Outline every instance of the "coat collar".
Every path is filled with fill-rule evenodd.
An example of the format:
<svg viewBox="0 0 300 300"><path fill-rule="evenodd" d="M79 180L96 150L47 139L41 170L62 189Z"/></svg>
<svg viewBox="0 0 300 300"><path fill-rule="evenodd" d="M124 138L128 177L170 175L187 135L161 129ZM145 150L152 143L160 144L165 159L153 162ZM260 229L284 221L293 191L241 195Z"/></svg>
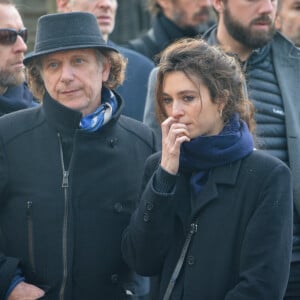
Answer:
<svg viewBox="0 0 300 300"><path fill-rule="evenodd" d="M218 184L227 185L235 185L238 175L241 163L241 159L228 165L218 167L212 170L211 171L208 177L208 180L203 189L200 193L195 200L197 204L195 209L194 214L195 215L208 204L212 201L217 198L219 194L218 189Z"/></svg>
<svg viewBox="0 0 300 300"><path fill-rule="evenodd" d="M207 181L202 190L195 200L197 204L192 214L192 219L196 217L202 209L203 209L211 202L217 199L219 194L218 185L234 185L236 184L242 160L239 160L228 165L217 167L211 170ZM174 195L176 203L176 212L184 225L186 222L187 214L191 214L189 213L186 207L188 207L186 201L191 201L191 197L189 181L187 177L182 175L178 177L177 189L175 195Z"/></svg>
<svg viewBox="0 0 300 300"><path fill-rule="evenodd" d="M82 117L82 113L78 111L69 108L61 104L55 100L46 92L44 96L43 101L42 110L44 111L46 118L49 123L56 131L71 134L80 129L79 124ZM119 95L115 93L118 103L118 107L117 111L108 123L103 126L103 128L109 126L117 121L120 115L124 105L123 101Z"/></svg>

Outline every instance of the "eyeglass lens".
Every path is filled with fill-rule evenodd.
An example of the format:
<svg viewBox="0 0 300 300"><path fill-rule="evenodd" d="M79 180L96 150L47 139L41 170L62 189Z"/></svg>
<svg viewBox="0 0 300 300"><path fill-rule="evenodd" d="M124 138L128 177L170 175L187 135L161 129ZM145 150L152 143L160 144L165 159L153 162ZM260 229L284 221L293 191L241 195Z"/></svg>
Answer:
<svg viewBox="0 0 300 300"><path fill-rule="evenodd" d="M22 38L25 43L27 42L27 38L28 32L26 28L25 28L18 31L17 31L13 29L0 29L0 44L7 45L11 45L15 43L18 35Z"/></svg>

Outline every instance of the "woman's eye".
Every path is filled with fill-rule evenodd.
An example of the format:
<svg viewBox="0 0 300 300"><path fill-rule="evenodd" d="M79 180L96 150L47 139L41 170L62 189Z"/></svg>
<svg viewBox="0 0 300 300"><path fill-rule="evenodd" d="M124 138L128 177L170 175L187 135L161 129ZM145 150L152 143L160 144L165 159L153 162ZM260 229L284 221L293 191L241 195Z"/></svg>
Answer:
<svg viewBox="0 0 300 300"><path fill-rule="evenodd" d="M183 99L185 102L190 102L194 100L196 98L193 96L184 96Z"/></svg>
<svg viewBox="0 0 300 300"><path fill-rule="evenodd" d="M172 99L170 98L163 98L162 101L164 104L170 104L172 101Z"/></svg>

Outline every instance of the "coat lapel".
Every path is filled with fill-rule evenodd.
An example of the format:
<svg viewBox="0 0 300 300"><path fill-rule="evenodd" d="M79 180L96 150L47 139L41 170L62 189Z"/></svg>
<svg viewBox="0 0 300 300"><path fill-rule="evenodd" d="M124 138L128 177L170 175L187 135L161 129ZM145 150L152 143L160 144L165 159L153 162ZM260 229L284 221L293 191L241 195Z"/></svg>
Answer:
<svg viewBox="0 0 300 300"><path fill-rule="evenodd" d="M178 180L176 186L176 191L174 197L174 198L176 205L175 212L178 216L182 224L186 224L188 217L189 219L190 211L190 202L191 196L190 191L189 178L183 174L181 174L178 178Z"/></svg>
<svg viewBox="0 0 300 300"><path fill-rule="evenodd" d="M195 202L196 203L193 213L192 211L192 216L195 216L197 214L213 201L218 199L219 193L218 185L222 184L223 185L233 185L236 183L241 163L241 160L224 166L218 167L212 170L211 171L208 177L208 179L202 190L196 197Z"/></svg>

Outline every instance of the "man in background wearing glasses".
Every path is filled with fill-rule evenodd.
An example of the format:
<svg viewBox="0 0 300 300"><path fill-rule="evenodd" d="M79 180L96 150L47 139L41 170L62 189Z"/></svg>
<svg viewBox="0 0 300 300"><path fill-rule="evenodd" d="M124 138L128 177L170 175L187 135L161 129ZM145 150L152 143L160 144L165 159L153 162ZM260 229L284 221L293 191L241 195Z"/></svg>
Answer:
<svg viewBox="0 0 300 300"><path fill-rule="evenodd" d="M18 11L11 0L0 0L0 82L0 116L11 112L30 107L35 106L36 102L28 88L25 79L25 69L23 63L24 55L27 49L26 43L27 37L27 29L24 27L22 19Z"/></svg>

